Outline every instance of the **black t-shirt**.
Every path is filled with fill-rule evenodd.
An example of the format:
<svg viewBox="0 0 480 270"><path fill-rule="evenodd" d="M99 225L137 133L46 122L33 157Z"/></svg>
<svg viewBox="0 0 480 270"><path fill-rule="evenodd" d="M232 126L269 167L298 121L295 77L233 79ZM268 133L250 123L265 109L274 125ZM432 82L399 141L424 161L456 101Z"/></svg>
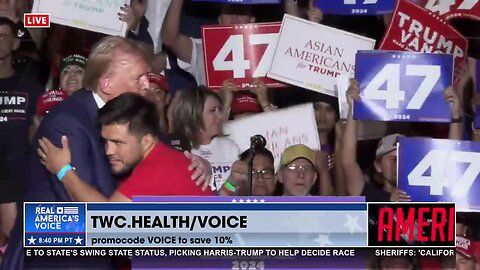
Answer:
<svg viewBox="0 0 480 270"><path fill-rule="evenodd" d="M21 173L26 171L25 156L28 151L29 143L29 128L32 122L32 118L35 113L37 101L43 90L39 83L26 76L17 73L8 78L0 79L0 202L11 202L17 200L20 191L18 185L21 181Z"/></svg>
<svg viewBox="0 0 480 270"><path fill-rule="evenodd" d="M389 202L390 200L390 193L389 193L369 182L366 182L362 191L362 192L361 196L365 196L367 202Z"/></svg>

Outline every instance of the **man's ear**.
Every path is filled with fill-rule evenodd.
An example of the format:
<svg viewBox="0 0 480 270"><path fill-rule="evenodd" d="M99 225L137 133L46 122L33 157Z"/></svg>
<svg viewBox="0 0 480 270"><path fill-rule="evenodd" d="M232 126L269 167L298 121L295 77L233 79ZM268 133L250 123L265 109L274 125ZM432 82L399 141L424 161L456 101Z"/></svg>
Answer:
<svg viewBox="0 0 480 270"><path fill-rule="evenodd" d="M375 169L378 173L382 173L382 169L380 163L380 162L378 159L374 161L374 165Z"/></svg>
<svg viewBox="0 0 480 270"><path fill-rule="evenodd" d="M252 16L250 20L250 23L255 23L256 21L256 17L254 17Z"/></svg>
<svg viewBox="0 0 480 270"><path fill-rule="evenodd" d="M106 76L101 76L98 83L97 91L101 91L104 95L108 96L112 94L111 91L112 87L111 86L111 82L110 78Z"/></svg>
<svg viewBox="0 0 480 270"><path fill-rule="evenodd" d="M144 135L141 140L142 150L143 153L147 153L147 151L154 147L156 142L156 141L153 135L151 134L146 134L148 135Z"/></svg>

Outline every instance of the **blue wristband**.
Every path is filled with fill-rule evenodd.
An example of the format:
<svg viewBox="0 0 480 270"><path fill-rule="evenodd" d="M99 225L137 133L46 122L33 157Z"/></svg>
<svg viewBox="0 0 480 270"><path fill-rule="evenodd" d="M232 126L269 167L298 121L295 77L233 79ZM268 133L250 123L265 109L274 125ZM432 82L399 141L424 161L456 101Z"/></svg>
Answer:
<svg viewBox="0 0 480 270"><path fill-rule="evenodd" d="M73 168L70 164L68 164L61 168L59 172L58 172L56 176L59 181L63 181L62 180L67 172L74 169Z"/></svg>

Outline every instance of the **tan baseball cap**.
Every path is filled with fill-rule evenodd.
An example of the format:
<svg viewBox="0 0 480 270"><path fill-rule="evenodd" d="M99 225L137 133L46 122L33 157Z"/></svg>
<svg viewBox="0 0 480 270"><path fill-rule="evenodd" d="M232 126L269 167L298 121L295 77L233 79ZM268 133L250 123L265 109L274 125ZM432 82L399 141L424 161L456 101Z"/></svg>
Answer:
<svg viewBox="0 0 480 270"><path fill-rule="evenodd" d="M281 166L285 166L292 162L293 161L299 158L304 158L308 160L314 165L315 163L315 151L310 148L302 144L296 144L298 145L293 145L286 148L282 154L280 162Z"/></svg>

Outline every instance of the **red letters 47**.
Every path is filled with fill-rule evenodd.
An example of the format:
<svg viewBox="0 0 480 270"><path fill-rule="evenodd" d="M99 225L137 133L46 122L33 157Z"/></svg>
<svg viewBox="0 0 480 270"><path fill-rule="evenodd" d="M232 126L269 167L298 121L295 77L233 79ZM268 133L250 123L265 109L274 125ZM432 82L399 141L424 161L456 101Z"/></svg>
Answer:
<svg viewBox="0 0 480 270"><path fill-rule="evenodd" d="M247 87L252 82L254 78L259 78L271 87L280 86L282 85L276 81L265 77L270 68L277 43L281 24L279 23L261 23L259 24L233 25L231 26L206 26L202 27L202 34L207 85L212 88L220 88L223 82L228 79L233 79L236 84L241 87Z"/></svg>

